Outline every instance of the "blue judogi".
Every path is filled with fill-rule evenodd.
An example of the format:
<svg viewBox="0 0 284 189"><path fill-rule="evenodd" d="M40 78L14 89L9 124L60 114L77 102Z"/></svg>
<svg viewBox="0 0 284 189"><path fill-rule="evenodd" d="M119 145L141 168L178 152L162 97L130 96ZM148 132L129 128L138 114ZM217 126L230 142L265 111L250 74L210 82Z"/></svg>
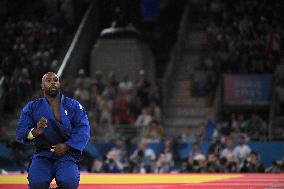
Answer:
<svg viewBox="0 0 284 189"><path fill-rule="evenodd" d="M49 188L50 183L54 177L60 188L73 189L77 188L79 183L80 175L78 167L78 162L83 150L88 142L90 137L90 127L86 113L84 109L80 103L61 94L61 104L60 109L61 121L56 120L55 116L46 98L40 98L29 102L23 109L16 130L16 138L19 142L24 143L34 142L36 146L44 146L48 145L51 146L60 143L64 143L71 147L69 151L65 155L61 156L56 155L48 149L38 150L33 156L31 165L30 165L28 178L29 182L29 187L32 189L42 189ZM37 123L43 115L47 120L47 126L44 130L43 134L32 140L27 139L28 134L32 128L35 128Z"/></svg>

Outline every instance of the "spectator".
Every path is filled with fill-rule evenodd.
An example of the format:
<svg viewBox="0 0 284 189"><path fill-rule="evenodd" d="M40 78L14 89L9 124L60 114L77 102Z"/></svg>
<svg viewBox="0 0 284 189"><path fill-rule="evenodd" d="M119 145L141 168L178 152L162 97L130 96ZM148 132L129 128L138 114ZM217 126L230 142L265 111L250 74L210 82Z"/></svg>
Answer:
<svg viewBox="0 0 284 189"><path fill-rule="evenodd" d="M257 153L258 152L252 151L247 159L247 160L244 161L240 166L240 172L257 173L262 173L264 172L264 168L263 166L259 161L259 157Z"/></svg>
<svg viewBox="0 0 284 189"><path fill-rule="evenodd" d="M180 136L180 143L184 143L193 142L195 139L196 134L193 129L189 127L185 127L182 132Z"/></svg>
<svg viewBox="0 0 284 189"><path fill-rule="evenodd" d="M84 106L85 107L88 109L88 107L89 103L88 103L90 99L90 95L89 92L85 86L82 80L81 80L79 84L75 90L74 93L74 98L81 102Z"/></svg>
<svg viewBox="0 0 284 189"><path fill-rule="evenodd" d="M91 172L96 173L104 173L105 171L103 168L103 161L99 159L95 159L93 162L92 169L91 167Z"/></svg>
<svg viewBox="0 0 284 189"><path fill-rule="evenodd" d="M139 173L148 173L151 171L151 167L153 163L156 159L156 155L155 153L152 149L147 147L147 139L144 138L143 137L139 143L137 148L130 157L130 162L132 165L132 171L130 172Z"/></svg>
<svg viewBox="0 0 284 189"><path fill-rule="evenodd" d="M118 173L123 172L124 167L123 163L119 160L117 156L118 156L118 155L115 150L110 150L107 154L106 159L103 166L106 173Z"/></svg>
<svg viewBox="0 0 284 189"><path fill-rule="evenodd" d="M152 101L150 104L149 108L152 115L153 115L153 119L154 119L160 122L162 119L162 115L160 105L159 107L156 103L156 101Z"/></svg>
<svg viewBox="0 0 284 189"><path fill-rule="evenodd" d="M207 159L206 172L212 173L216 173L221 171L220 166L221 168L220 164L218 156L217 156L213 153L208 153Z"/></svg>
<svg viewBox="0 0 284 189"><path fill-rule="evenodd" d="M204 156L203 152L202 154L200 143L196 142L193 144L192 150L190 151L188 156L189 160L194 160L196 156L199 156L200 158L200 155Z"/></svg>
<svg viewBox="0 0 284 189"><path fill-rule="evenodd" d="M266 169L265 170L266 173L283 173L284 171L284 158L283 156L282 160L279 160L273 161L271 166Z"/></svg>
<svg viewBox="0 0 284 189"><path fill-rule="evenodd" d="M102 98L100 100L98 105L99 105L100 116L99 123L102 124L111 125L112 123L112 112L113 102L109 99L108 98L106 95L102 95Z"/></svg>
<svg viewBox="0 0 284 189"><path fill-rule="evenodd" d="M147 80L145 79L144 70L140 70L139 73L138 79L135 85L136 86L137 94L137 95L141 102L141 104L143 108L149 105L150 99L150 93L151 83Z"/></svg>
<svg viewBox="0 0 284 189"><path fill-rule="evenodd" d="M238 144L234 149L233 154L236 159L237 162L240 163L247 159L249 156L251 152L251 150L249 146L245 143L245 137L241 135L239 138Z"/></svg>
<svg viewBox="0 0 284 189"><path fill-rule="evenodd" d="M168 173L170 170L170 163L171 162L167 161L166 156L164 153L161 153L158 158L153 167L153 173Z"/></svg>
<svg viewBox="0 0 284 189"><path fill-rule="evenodd" d="M226 147L222 150L220 154L220 158L225 158L227 162L234 161L238 160L236 159L238 158L233 155L235 155L234 152L234 143L232 138L230 137L228 137L226 143Z"/></svg>
<svg viewBox="0 0 284 189"><path fill-rule="evenodd" d="M164 131L163 129L156 120L152 120L149 124L147 128L146 127L145 136L146 140L147 138L148 143L156 143L161 142L162 139L164 135Z"/></svg>
<svg viewBox="0 0 284 189"><path fill-rule="evenodd" d="M122 92L131 93L131 92L133 89L133 83L130 81L128 76L127 75L123 77L123 79L119 84L119 90Z"/></svg>
<svg viewBox="0 0 284 189"><path fill-rule="evenodd" d="M224 144L221 142L221 138L219 137L218 136L215 140L215 142L210 145L208 151L209 154L213 154L217 157L219 158L220 154L224 148Z"/></svg>
<svg viewBox="0 0 284 189"><path fill-rule="evenodd" d="M136 126L148 126L152 120L153 119L151 115L150 114L149 109L145 108L142 110L142 114L139 115L135 123Z"/></svg>
<svg viewBox="0 0 284 189"><path fill-rule="evenodd" d="M267 126L265 122L261 119L258 114L254 112L249 120L248 119L244 125L244 128L246 132L249 136L250 138L255 139L259 139L260 137L264 137L266 133L266 126Z"/></svg>
<svg viewBox="0 0 284 189"><path fill-rule="evenodd" d="M134 122L134 118L129 115L129 105L127 97L127 94L124 92L120 92L117 98L115 99L114 104L113 111L114 115L114 119L115 123L124 124L132 124Z"/></svg>
<svg viewBox="0 0 284 189"><path fill-rule="evenodd" d="M100 71L96 71L95 74L94 83L93 83L97 88L99 92L99 94L103 94L102 93L104 90L106 85L105 84L103 78L103 73Z"/></svg>
<svg viewBox="0 0 284 189"><path fill-rule="evenodd" d="M77 86L82 85L86 87L87 88L89 88L90 84L90 78L87 77L84 69L79 69L77 78L75 80L75 85Z"/></svg>

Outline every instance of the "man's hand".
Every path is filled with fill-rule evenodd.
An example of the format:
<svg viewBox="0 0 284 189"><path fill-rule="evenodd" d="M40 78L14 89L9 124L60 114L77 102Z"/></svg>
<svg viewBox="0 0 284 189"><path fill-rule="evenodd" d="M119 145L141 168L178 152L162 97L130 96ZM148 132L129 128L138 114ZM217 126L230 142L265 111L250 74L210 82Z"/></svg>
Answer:
<svg viewBox="0 0 284 189"><path fill-rule="evenodd" d="M57 144L53 146L52 147L53 150L56 155L61 156L65 154L69 149L70 147L67 145L63 143L59 143L61 144Z"/></svg>
<svg viewBox="0 0 284 189"><path fill-rule="evenodd" d="M44 130L43 129L47 127L47 119L44 117L40 117L42 118L38 121L37 126L36 128L32 130L32 134L35 138L36 137L40 135L43 134Z"/></svg>

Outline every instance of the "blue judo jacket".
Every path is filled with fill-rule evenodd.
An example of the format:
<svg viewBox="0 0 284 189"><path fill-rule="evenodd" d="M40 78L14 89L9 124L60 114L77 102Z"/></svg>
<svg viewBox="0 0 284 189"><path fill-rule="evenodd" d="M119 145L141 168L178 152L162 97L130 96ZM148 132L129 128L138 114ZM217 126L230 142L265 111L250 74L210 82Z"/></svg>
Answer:
<svg viewBox="0 0 284 189"><path fill-rule="evenodd" d="M27 104L22 110L18 123L16 131L16 138L18 142L24 143L28 143L32 142L36 145L46 144L53 145L60 143L64 143L79 152L82 153L82 152L89 140L90 136L90 127L86 112L81 104L77 101L73 99L66 97L61 94L61 108L60 106L61 121L56 120L55 116L46 98L39 98L29 102ZM35 128L38 122L43 115L47 120L47 126L44 130L43 134L32 140L27 139L28 134L32 128ZM41 156L50 157L55 157L54 153L47 151L37 152L36 154ZM58 127L57 129L54 127Z"/></svg>

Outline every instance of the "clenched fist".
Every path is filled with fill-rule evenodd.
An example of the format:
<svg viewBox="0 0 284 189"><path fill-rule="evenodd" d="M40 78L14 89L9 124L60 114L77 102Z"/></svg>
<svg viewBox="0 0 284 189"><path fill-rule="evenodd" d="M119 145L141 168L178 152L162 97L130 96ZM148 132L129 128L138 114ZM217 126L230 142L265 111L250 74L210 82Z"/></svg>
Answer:
<svg viewBox="0 0 284 189"><path fill-rule="evenodd" d="M37 126L36 128L32 130L32 134L35 138L36 137L40 135L43 134L44 130L43 129L47 127L47 119L44 117L40 117L42 118L38 121Z"/></svg>
<svg viewBox="0 0 284 189"><path fill-rule="evenodd" d="M65 154L69 149L70 147L67 145L63 143L58 143L60 144L57 144L53 146L52 147L53 150L52 150L56 155L61 156Z"/></svg>

